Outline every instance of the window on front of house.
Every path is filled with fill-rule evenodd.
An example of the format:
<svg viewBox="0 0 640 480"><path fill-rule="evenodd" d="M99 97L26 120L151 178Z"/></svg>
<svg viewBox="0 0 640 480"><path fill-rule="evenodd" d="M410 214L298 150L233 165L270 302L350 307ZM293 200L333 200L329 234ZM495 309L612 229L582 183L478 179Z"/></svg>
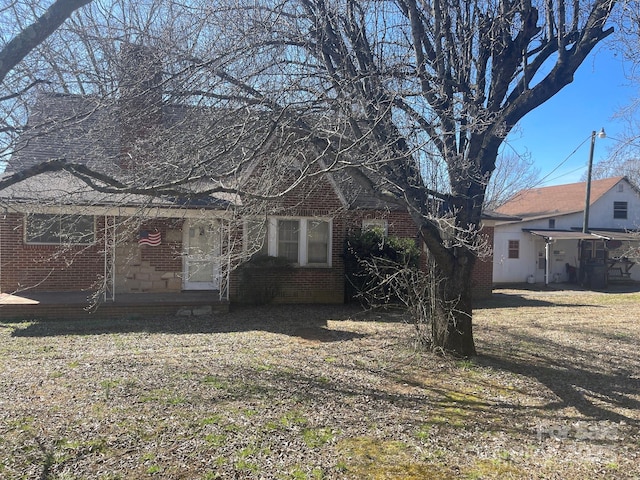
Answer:
<svg viewBox="0 0 640 480"><path fill-rule="evenodd" d="M386 220L382 219L362 219L362 230L363 232L371 230L377 230L381 232L385 238L388 234L388 224Z"/></svg>
<svg viewBox="0 0 640 480"><path fill-rule="evenodd" d="M332 223L329 219L307 218L302 217L288 218L270 217L266 225L266 237L263 243L264 247L262 251L270 256L286 258L291 263L300 266L331 266L331 245Z"/></svg>
<svg viewBox="0 0 640 480"><path fill-rule="evenodd" d="M555 219L549 219L548 222L548 228L551 229L555 229L555 224L556 226Z"/></svg>
<svg viewBox="0 0 640 480"><path fill-rule="evenodd" d="M508 245L508 258L511 259L518 259L519 257L519 240L509 240Z"/></svg>
<svg viewBox="0 0 640 480"><path fill-rule="evenodd" d="M627 219L628 211L628 202L617 201L615 203L614 201L613 218L616 219Z"/></svg>
<svg viewBox="0 0 640 480"><path fill-rule="evenodd" d="M308 227L307 234L307 264L328 264L329 248L329 222L318 220L309 220L307 223Z"/></svg>
<svg viewBox="0 0 640 480"><path fill-rule="evenodd" d="M31 244L80 245L88 245L93 243L95 239L95 222L93 216L85 215L74 215L28 214L25 220L25 242Z"/></svg>
<svg viewBox="0 0 640 480"><path fill-rule="evenodd" d="M299 263L299 249L300 243L299 239L300 229L300 220L278 220L277 225L277 253L275 256L285 258L292 263Z"/></svg>
<svg viewBox="0 0 640 480"><path fill-rule="evenodd" d="M251 257L253 255L268 255L267 224L266 218L249 218L245 220L244 227L244 238L243 245L245 258Z"/></svg>

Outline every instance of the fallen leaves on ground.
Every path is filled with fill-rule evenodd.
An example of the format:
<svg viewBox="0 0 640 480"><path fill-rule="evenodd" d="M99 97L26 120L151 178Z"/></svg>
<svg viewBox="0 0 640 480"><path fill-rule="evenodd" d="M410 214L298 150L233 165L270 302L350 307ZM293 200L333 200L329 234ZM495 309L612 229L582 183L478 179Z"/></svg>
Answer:
<svg viewBox="0 0 640 480"><path fill-rule="evenodd" d="M212 317L141 320L100 320L0 323L0 477L8 479L120 479L143 478L194 479L405 479L638 478L640 405L640 297L637 293L541 292L502 290L475 311L475 336L480 356L468 361L442 357L414 349L413 327L395 312L362 311L353 306L279 306L236 309L229 314Z"/></svg>

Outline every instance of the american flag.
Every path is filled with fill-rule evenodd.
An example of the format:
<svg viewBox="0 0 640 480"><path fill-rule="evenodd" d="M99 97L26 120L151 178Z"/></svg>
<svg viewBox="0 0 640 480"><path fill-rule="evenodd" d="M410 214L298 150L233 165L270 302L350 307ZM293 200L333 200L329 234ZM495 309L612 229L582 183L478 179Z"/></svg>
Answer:
<svg viewBox="0 0 640 480"><path fill-rule="evenodd" d="M139 235L139 239L138 241L139 245L157 246L161 244L161 233L157 231L154 232L150 232L146 230L141 230Z"/></svg>

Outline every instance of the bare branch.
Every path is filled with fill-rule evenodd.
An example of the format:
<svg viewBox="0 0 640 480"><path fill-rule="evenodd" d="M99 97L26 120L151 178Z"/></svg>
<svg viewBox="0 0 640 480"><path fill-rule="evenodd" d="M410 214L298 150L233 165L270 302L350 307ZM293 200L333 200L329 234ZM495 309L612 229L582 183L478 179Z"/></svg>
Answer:
<svg viewBox="0 0 640 480"><path fill-rule="evenodd" d="M0 84L9 72L30 53L33 49L39 45L48 37L76 10L90 3L92 0L56 0L47 10L47 11L34 22L19 33L16 37L3 47L0 53Z"/></svg>

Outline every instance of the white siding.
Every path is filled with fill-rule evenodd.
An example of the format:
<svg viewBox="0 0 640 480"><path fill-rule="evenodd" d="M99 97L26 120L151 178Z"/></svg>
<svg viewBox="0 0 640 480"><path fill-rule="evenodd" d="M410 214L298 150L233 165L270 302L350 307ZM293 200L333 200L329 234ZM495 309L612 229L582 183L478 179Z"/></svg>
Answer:
<svg viewBox="0 0 640 480"><path fill-rule="evenodd" d="M544 265L545 253L544 239L523 231L525 229L549 230L549 219L555 219L555 230L581 230L583 222L583 212L542 218L537 220L496 225L494 232L494 251L493 282L498 283L510 283L525 282L530 274L534 276L536 282L544 282L544 268L538 268ZM589 229L625 229L634 230L640 228L640 195L626 182L622 181L622 191L616 186L604 195L590 207ZM550 245L550 270L549 281L568 281L568 275L566 271L566 264L578 267L578 240L557 240ZM614 202L627 202L627 219L613 219ZM508 250L509 240L520 240L519 259L508 259ZM631 279L640 280L640 259L636 259L638 263L631 271Z"/></svg>
<svg viewBox="0 0 640 480"><path fill-rule="evenodd" d="M594 204L590 208L589 224L590 228L616 229L636 229L640 227L640 196L628 183L621 181L623 185L622 192L618 191L618 186L616 186L604 195ZM628 207L627 212L628 212L627 219L613 219L614 202L627 202Z"/></svg>
<svg viewBox="0 0 640 480"><path fill-rule="evenodd" d="M531 234L523 232L520 223L506 226L496 227L494 231L494 249L493 282L498 283L515 282L517 283L526 281L528 275L535 275L535 267L534 238ZM510 240L519 240L519 258L508 258L508 248Z"/></svg>

